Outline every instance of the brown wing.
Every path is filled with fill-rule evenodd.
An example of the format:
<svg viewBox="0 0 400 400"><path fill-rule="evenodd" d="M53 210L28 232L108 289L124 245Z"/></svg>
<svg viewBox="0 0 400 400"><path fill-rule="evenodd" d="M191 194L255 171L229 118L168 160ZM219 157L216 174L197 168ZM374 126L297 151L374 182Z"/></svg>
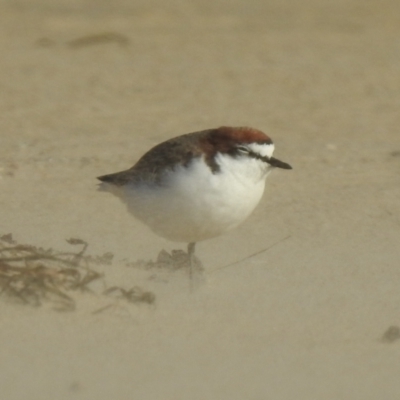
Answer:
<svg viewBox="0 0 400 400"><path fill-rule="evenodd" d="M168 140L157 145L143 155L135 165L127 170L111 174L98 177L100 181L109 183L118 186L122 186L129 183L139 183L144 181L147 183L159 183L163 175L166 171L171 170L177 165L187 166L193 158L199 157L201 153L198 147L199 140L208 135L212 130L206 130L204 131L196 132L183 135Z"/></svg>

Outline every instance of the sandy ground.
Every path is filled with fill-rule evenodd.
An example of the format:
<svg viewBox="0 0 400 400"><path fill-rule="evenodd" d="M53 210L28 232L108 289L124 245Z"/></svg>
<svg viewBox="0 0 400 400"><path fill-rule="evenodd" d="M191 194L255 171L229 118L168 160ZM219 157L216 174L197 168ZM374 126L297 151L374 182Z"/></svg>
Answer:
<svg viewBox="0 0 400 400"><path fill-rule="evenodd" d="M12 233L19 242L65 250L67 237L79 237L89 242L89 254L115 253L113 265L102 270L108 283L128 287L138 285L156 294L155 305L119 303L101 313L92 313L106 303L102 296L76 293L77 311L62 314L48 307L32 308L0 300L0 386L2 399L172 399L299 399L392 399L400 397L400 340L382 342L381 337L390 326L400 326L400 73L400 3L395 1L262 0L128 1L17 0L0 3L0 234ZM130 216L116 198L96 191L96 176L130 167L146 149L170 136L222 125L250 125L266 131L276 142L276 156L293 165L293 171L278 171L269 178L266 196L252 217L236 231L197 246L205 267L204 283L191 293L184 272L147 274L126 265L126 260L154 259L160 250L180 247L157 237ZM256 256L221 269L263 249L269 249Z"/></svg>

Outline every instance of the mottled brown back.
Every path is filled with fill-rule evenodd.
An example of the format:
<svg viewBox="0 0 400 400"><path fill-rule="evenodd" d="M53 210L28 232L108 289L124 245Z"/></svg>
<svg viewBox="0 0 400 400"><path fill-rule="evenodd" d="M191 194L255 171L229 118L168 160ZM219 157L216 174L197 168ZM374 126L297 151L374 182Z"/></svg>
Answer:
<svg viewBox="0 0 400 400"><path fill-rule="evenodd" d="M159 183L163 173L174 168L174 166L179 165L187 166L193 158L201 156L201 151L198 146L198 142L199 138L206 136L211 130L206 130L198 132L186 134L175 138L170 139L157 145L142 156L134 166L127 170L111 174L98 177L100 181L109 183L120 186L130 183L150 182Z"/></svg>

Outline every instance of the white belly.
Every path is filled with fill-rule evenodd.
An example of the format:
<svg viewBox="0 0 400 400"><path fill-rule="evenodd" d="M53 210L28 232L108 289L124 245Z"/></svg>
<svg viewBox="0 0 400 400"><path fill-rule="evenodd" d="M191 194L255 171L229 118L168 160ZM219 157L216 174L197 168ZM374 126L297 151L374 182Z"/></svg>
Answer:
<svg viewBox="0 0 400 400"><path fill-rule="evenodd" d="M169 174L161 186L133 185L127 185L119 195L127 205L128 209L133 215L151 228L156 234L172 241L183 242L196 242L217 236L237 226L247 218L259 202L263 194L265 183L265 178L270 170L256 160L242 165L241 161L235 160L233 166L229 164L229 168L224 168L224 163L232 163L232 157L221 156L219 161L222 171L214 174L201 158L191 163L189 167L180 167Z"/></svg>

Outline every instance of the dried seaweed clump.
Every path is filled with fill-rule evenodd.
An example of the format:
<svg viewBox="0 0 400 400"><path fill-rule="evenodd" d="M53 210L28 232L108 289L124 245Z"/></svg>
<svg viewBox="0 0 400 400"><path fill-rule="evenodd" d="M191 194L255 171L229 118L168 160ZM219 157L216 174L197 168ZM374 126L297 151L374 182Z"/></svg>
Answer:
<svg viewBox="0 0 400 400"><path fill-rule="evenodd" d="M55 309L61 311L70 311L75 309L76 305L75 300L67 293L71 291L91 291L89 286L92 282L102 278L102 275L89 267L96 265L110 265L114 256L110 252L100 256L85 255L89 243L79 239L73 238L66 241L73 246L81 246L77 252L61 252L50 249L45 249L29 245L20 245L13 239L11 234L0 236L0 295L5 296L9 299L28 305L38 306L50 301ZM149 302L145 295L145 302Z"/></svg>

